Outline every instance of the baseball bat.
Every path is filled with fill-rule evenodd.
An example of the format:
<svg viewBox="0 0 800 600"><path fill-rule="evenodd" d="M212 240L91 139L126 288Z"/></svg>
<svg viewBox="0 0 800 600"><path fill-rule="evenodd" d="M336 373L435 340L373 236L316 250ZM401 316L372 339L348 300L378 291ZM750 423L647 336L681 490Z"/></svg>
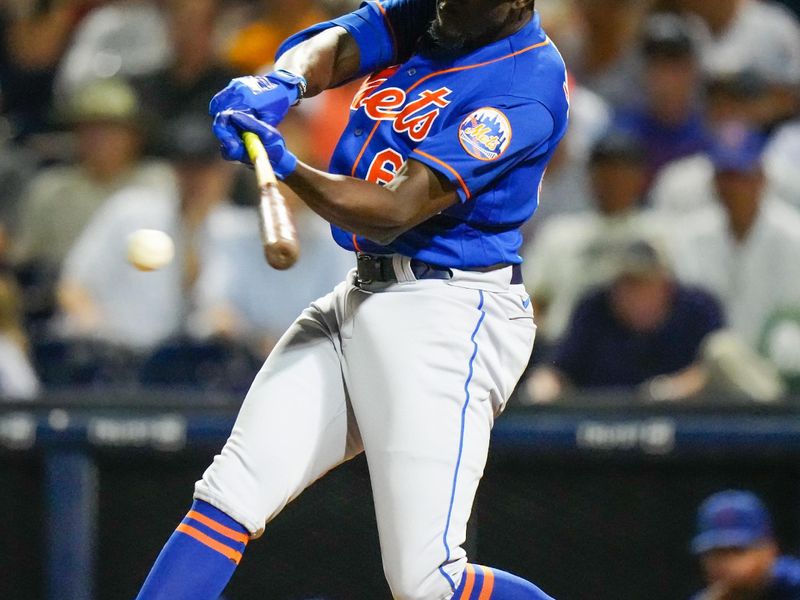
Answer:
<svg viewBox="0 0 800 600"><path fill-rule="evenodd" d="M244 132L242 137L250 159L254 166L260 193L260 198L258 210L260 230L264 254L267 261L274 269L283 270L290 268L296 261L300 252L300 248L295 227L285 199L280 191L265 148L257 135L251 132Z"/></svg>

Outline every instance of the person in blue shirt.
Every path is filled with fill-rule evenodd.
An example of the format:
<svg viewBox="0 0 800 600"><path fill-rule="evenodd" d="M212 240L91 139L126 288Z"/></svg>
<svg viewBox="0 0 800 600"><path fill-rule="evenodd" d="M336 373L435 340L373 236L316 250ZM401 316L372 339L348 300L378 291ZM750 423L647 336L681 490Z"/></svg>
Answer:
<svg viewBox="0 0 800 600"><path fill-rule="evenodd" d="M723 327L724 319L719 302L707 292L683 285L675 279L665 253L656 240L635 236L605 251L606 256L598 260L599 269L603 263L612 274L611 282L588 291L577 304L563 338L555 347L549 361L545 360L531 375L527 387L531 402L548 402L558 398L570 386L585 391L620 388L639 388L650 399L679 399L702 388L705 377L700 361L701 347L709 335Z"/></svg>
<svg viewBox="0 0 800 600"><path fill-rule="evenodd" d="M696 534L692 542L692 551L699 558L708 586L693 596L691 600L800 600L800 559L781 555L774 534L770 515L761 500L753 492L737 490L726 490L714 494L705 500L698 510Z"/></svg>
<svg viewBox="0 0 800 600"><path fill-rule="evenodd" d="M535 329L531 305L520 276L521 225L535 212L542 175L567 126L568 90L564 61L542 28L532 0L378 0L364 3L358 10L291 36L279 49L274 73L235 80L211 100L214 129L227 159L248 162L240 135L248 130L261 137L276 174L313 210L330 222L335 242L354 253L355 268L330 294L312 303L281 338L248 392L228 442L195 487L194 504L160 554L139 595L139 600L212 600L223 591L250 539L258 537L284 506L329 470L364 451L369 469L385 576L396 600L549 600L535 584L499 570L470 563L463 548L470 511L486 461L492 424L504 408L530 357ZM296 160L275 126L302 97L368 75L351 103L349 120L326 173Z"/></svg>
<svg viewBox="0 0 800 600"><path fill-rule="evenodd" d="M643 76L644 98L640 104L624 106L614 114L613 126L638 138L646 150L646 156L649 180L667 163L702 151L706 148L707 126L699 91L702 87L698 52L694 41L690 24L679 15L662 13L650 16L644 24L639 47L643 57Z"/></svg>

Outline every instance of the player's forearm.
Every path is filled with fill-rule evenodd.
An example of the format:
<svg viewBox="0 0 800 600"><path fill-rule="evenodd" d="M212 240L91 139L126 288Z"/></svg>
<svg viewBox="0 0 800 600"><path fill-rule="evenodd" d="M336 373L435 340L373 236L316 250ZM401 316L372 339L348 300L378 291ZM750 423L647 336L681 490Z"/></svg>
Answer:
<svg viewBox="0 0 800 600"><path fill-rule="evenodd" d="M310 97L351 78L358 73L360 56L358 46L350 34L342 27L332 27L301 43L289 50L279 58L275 65L275 69L284 69L294 74L301 75L306 79L307 85L305 96Z"/></svg>
<svg viewBox="0 0 800 600"><path fill-rule="evenodd" d="M381 244L388 244L401 234L424 219L409 208L409 204L399 200L394 192L384 187L356 178L326 173L299 162L296 171L285 179L285 183L315 212L330 223Z"/></svg>

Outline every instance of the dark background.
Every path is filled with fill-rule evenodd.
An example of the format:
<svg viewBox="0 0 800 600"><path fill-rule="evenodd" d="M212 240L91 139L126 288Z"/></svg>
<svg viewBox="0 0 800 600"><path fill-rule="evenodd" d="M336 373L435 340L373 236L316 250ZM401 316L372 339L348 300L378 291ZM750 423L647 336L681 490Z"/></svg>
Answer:
<svg viewBox="0 0 800 600"><path fill-rule="evenodd" d="M706 457L671 455L663 457L585 453L522 453L504 445L492 452L474 511L471 560L508 570L534 581L558 600L676 600L688 597L700 584L698 569L688 550L696 507L707 494L729 487L749 488L761 495L775 516L777 533L784 549L792 551L800 539L800 474L792 456L754 453L749 459L740 452L726 456L724 449ZM362 456L320 480L270 524L263 538L251 543L225 597L229 600L303 600L320 597L329 600L386 600L391 598L383 578L365 461ZM213 456L213 450L165 454L114 450L95 452L99 471L99 539L96 594L97 600L130 600L136 593L159 550L189 507L193 484ZM4 549L0 554L0 598L32 600L44 597L44 505L40 481L42 451L0 454L0 511Z"/></svg>

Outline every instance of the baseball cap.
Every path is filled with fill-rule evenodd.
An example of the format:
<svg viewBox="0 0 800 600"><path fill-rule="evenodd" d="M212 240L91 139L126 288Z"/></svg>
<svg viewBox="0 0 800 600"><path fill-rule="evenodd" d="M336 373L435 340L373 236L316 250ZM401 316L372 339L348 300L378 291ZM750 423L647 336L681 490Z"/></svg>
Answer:
<svg viewBox="0 0 800 600"><path fill-rule="evenodd" d="M642 52L646 58L684 58L695 54L695 45L691 30L686 20L678 15L665 13L651 15L646 21L643 26L641 41Z"/></svg>
<svg viewBox="0 0 800 600"><path fill-rule="evenodd" d="M767 509L758 497L750 491L726 490L712 495L703 502L698 510L697 523L697 532L692 542L692 551L697 555L716 549L725 548L748 548L773 537L771 520Z"/></svg>
<svg viewBox="0 0 800 600"><path fill-rule="evenodd" d="M710 159L716 171L750 172L760 165L762 155L767 141L765 136L760 132L742 123L726 123L715 129L710 135L708 153Z"/></svg>
<svg viewBox="0 0 800 600"><path fill-rule="evenodd" d="M633 236L625 240L612 252L614 262L612 269L615 277L630 276L638 277L649 276L659 273L663 273L670 270L670 264L665 251L657 241L646 236Z"/></svg>
<svg viewBox="0 0 800 600"><path fill-rule="evenodd" d="M597 140L590 150L589 163L594 164L605 162L621 162L639 165L644 164L645 154L643 146L639 139L624 130L612 129Z"/></svg>
<svg viewBox="0 0 800 600"><path fill-rule="evenodd" d="M118 78L94 80L83 85L69 97L62 116L67 123L73 124L98 121L103 122L110 122L135 123L143 116L139 98L133 87L128 82Z"/></svg>

